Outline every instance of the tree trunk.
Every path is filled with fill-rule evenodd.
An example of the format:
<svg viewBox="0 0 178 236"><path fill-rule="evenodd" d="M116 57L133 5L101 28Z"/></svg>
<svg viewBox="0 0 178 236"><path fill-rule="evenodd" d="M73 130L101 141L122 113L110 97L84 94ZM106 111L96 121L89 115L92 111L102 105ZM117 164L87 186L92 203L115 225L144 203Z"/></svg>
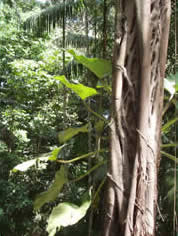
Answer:
<svg viewBox="0 0 178 236"><path fill-rule="evenodd" d="M113 74L112 78L113 88L112 104L113 104L111 125L110 126L111 130L110 157L107 178L106 204L105 215L104 228L101 236L151 236L155 235L155 220L157 201L157 172L159 165L161 116L162 112L163 96L163 81L166 61L170 18L170 0L116 0L116 23L115 42L113 54Z"/></svg>

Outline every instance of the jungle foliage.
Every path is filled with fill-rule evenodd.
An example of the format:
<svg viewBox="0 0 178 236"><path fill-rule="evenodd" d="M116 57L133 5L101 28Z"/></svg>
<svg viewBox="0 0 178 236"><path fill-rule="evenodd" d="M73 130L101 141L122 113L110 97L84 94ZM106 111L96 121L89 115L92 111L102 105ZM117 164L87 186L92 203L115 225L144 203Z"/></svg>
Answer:
<svg viewBox="0 0 178 236"><path fill-rule="evenodd" d="M112 0L77 0L73 1L69 0L58 1L52 0L41 1L37 0L0 0L0 167L0 234L8 236L53 235L66 235L75 234L79 236L88 234L93 236L97 235L100 229L104 204L103 196L105 184L109 143L110 108L111 104L111 74L112 68L111 61L114 33L114 5ZM161 159L159 175L159 195L158 202L159 210L157 224L157 235L170 235L173 231L172 224L174 200L175 202L174 185L175 162L178 164L178 157L174 154L177 147L176 130L178 104L176 100L176 92L178 92L178 74L175 70L175 14L172 15L167 68L165 82L164 109L163 113ZM173 12L178 11L178 7L173 5Z"/></svg>

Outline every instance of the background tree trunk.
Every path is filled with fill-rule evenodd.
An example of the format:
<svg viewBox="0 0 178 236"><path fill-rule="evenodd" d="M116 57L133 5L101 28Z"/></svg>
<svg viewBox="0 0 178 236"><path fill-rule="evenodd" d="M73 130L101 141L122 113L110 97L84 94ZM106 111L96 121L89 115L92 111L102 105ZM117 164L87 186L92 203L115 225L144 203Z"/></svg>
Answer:
<svg viewBox="0 0 178 236"><path fill-rule="evenodd" d="M160 132L163 97L163 81L166 61L170 18L170 0L116 0L116 21L115 44L113 54L113 93L112 100L113 108L111 126L110 162L107 176L108 178L108 185L106 195L106 207L104 229L101 236L150 236L154 235L155 229L155 220L157 200L157 172L159 164L160 140Z"/></svg>

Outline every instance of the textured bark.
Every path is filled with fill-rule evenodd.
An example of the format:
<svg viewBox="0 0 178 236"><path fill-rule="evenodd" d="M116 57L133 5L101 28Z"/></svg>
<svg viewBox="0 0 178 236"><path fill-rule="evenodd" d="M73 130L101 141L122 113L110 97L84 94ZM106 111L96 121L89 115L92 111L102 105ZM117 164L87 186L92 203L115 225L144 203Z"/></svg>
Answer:
<svg viewBox="0 0 178 236"><path fill-rule="evenodd" d="M106 208L104 225L104 229L101 236L151 236L155 235L155 221L157 198L157 169L159 161L161 119L163 99L163 81L166 61L170 18L170 0L116 0L116 27L115 42L113 54L113 96L112 101L113 107L113 111L111 123L111 134L110 159L108 173L108 186L106 194Z"/></svg>

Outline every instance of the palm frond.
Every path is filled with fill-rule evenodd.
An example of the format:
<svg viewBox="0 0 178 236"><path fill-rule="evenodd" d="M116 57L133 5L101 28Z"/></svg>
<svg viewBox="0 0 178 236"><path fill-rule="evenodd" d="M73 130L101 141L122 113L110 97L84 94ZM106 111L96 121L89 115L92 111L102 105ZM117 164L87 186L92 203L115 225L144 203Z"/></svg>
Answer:
<svg viewBox="0 0 178 236"><path fill-rule="evenodd" d="M87 45L90 45L91 46L95 39L94 38L90 36L91 37L86 37L86 35L79 33L74 33L68 32L68 34L66 36L66 47L73 46L71 47L78 48L86 48ZM60 36L59 38L57 38L53 41L59 46L63 45L62 44L62 40Z"/></svg>
<svg viewBox="0 0 178 236"><path fill-rule="evenodd" d="M86 48L87 45L91 45L92 42L94 42L94 38L92 37L86 37L86 35L79 34L69 33L68 32L66 39L66 46L72 46L76 48Z"/></svg>
<svg viewBox="0 0 178 236"><path fill-rule="evenodd" d="M63 3L58 3L54 5L49 6L48 8L41 10L41 11L34 14L25 20L24 24L24 28L27 30L37 32L40 34L43 32L50 32L52 28L53 29L62 24L62 21L64 16L69 19L75 19L76 15L84 9L83 6L83 1L81 0L67 0L65 4Z"/></svg>

